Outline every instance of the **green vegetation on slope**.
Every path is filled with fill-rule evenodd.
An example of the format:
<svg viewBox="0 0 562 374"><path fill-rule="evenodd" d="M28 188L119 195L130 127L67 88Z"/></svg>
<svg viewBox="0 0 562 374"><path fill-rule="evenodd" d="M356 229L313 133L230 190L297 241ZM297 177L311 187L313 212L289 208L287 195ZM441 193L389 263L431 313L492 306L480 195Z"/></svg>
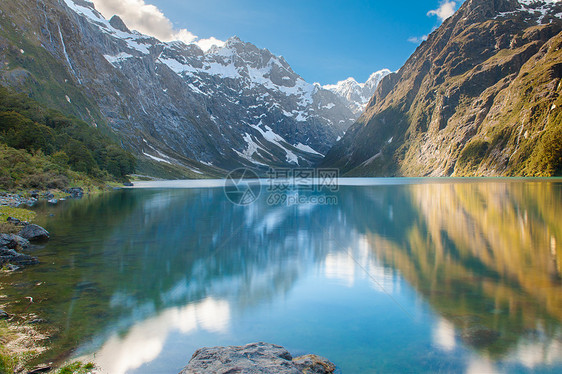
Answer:
<svg viewBox="0 0 562 374"><path fill-rule="evenodd" d="M557 16L550 19L516 17L503 12L514 10L511 3L475 0L464 3L459 11L428 37L399 71L383 80L365 113L327 155L322 165L340 168L345 176L456 176L460 177L493 176L549 177L562 176L562 22Z"/></svg>
<svg viewBox="0 0 562 374"><path fill-rule="evenodd" d="M65 188L71 181L76 182L87 179L110 180L108 179L125 180L127 175L134 172L135 164L134 156L120 147L97 129L78 119L65 116L57 111L46 109L24 95L12 93L7 89L0 86L0 187L5 189L20 188Z"/></svg>
<svg viewBox="0 0 562 374"><path fill-rule="evenodd" d="M49 189L63 189L71 185L86 186L93 183L93 180L85 174L73 171L67 166L59 164L54 161L52 156L47 156L40 152L30 153L24 150L19 150L12 148L0 143L0 188L7 190L34 189L44 190Z"/></svg>

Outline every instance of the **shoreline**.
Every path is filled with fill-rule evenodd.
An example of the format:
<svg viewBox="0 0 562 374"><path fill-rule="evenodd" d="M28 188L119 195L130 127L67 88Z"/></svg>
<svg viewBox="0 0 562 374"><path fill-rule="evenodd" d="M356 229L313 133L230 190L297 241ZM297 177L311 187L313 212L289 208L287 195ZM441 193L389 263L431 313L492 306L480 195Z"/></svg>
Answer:
<svg viewBox="0 0 562 374"><path fill-rule="evenodd" d="M31 362L50 349L49 339L56 334L56 326L43 319L35 313L26 313L27 307L23 312L11 313L5 310L7 304L3 302L6 295L1 291L10 284L0 283L0 349L0 372L26 373L33 372L58 372L64 368L69 367L72 373L89 373L93 367L90 363L85 365L80 362L74 362L66 364L71 356L71 351L55 359L51 362L30 366ZM14 272L33 271L35 264L42 260L27 255L29 249L46 242L48 237L37 240L28 240L19 236L25 227L32 227L40 229L49 235L47 231L33 223L37 216L34 206L45 203L54 206L67 200L78 199L113 191L117 187L107 185L105 189L98 189L75 187L64 190L52 189L44 191L31 190L19 191L4 191L0 193L0 236L4 239L15 239L14 249L2 248L5 254L10 251L27 259L33 259L37 261L24 264L12 263L15 258L10 258L0 263L0 276ZM29 299L29 305L33 304L33 298Z"/></svg>
<svg viewBox="0 0 562 374"><path fill-rule="evenodd" d="M496 183L500 182L513 183L546 182L562 182L562 177L343 177L337 179L338 186L379 186L440 183L444 184L467 183ZM223 188L228 179L181 179L179 180L134 181L132 186L126 186L122 189L186 189L209 188ZM294 179L252 179L244 180L250 183L265 185L272 183L276 183L280 184L287 183L294 184ZM320 185L323 182L317 178L312 179L295 183L296 186Z"/></svg>

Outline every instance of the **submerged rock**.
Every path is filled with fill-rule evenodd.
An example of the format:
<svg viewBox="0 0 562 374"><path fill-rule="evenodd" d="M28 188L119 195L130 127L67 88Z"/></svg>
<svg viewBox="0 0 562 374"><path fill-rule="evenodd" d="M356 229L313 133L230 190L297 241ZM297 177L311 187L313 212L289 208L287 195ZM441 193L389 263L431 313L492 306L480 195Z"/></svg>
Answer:
<svg viewBox="0 0 562 374"><path fill-rule="evenodd" d="M21 269L21 267L13 264L7 263L9 264L4 265L4 268L2 268L6 271L8 271L12 272L17 271Z"/></svg>
<svg viewBox="0 0 562 374"><path fill-rule="evenodd" d="M316 374L333 373L335 369L335 365L326 359L320 356L314 355L307 355L299 357L293 359L293 361L299 370L300 369L303 373L312 374Z"/></svg>
<svg viewBox="0 0 562 374"><path fill-rule="evenodd" d="M69 195L70 193L70 197L76 199L80 199L83 197L84 193L83 189L79 187L73 187L66 191Z"/></svg>
<svg viewBox="0 0 562 374"><path fill-rule="evenodd" d="M500 333L498 331L479 325L474 325L464 329L461 334L461 338L467 343L475 347L484 347L492 344L500 337Z"/></svg>
<svg viewBox="0 0 562 374"><path fill-rule="evenodd" d="M50 366L43 366L36 368L31 371L28 372L28 374L35 374L46 373L52 370L52 367Z"/></svg>
<svg viewBox="0 0 562 374"><path fill-rule="evenodd" d="M5 319L9 318L9 314L3 310L1 308L0 311L0 319Z"/></svg>
<svg viewBox="0 0 562 374"><path fill-rule="evenodd" d="M41 227L35 224L26 225L20 232L19 236L31 241L40 241L49 239L50 235L48 231Z"/></svg>
<svg viewBox="0 0 562 374"><path fill-rule="evenodd" d="M195 352L188 365L179 374L242 373L254 374L263 373L273 373L290 374L311 373L318 374L333 373L336 366L324 358L313 355L309 355L294 359L286 349L280 346L261 342L249 344L245 346L240 346L205 348L200 349Z"/></svg>
<svg viewBox="0 0 562 374"><path fill-rule="evenodd" d="M5 247L0 247L0 266L1 266L7 263L21 265L23 266L32 265L39 263L38 259L34 257L16 252L14 249L10 249Z"/></svg>
<svg viewBox="0 0 562 374"><path fill-rule="evenodd" d="M42 324L47 323L47 321L41 318L36 318L32 320L27 322L27 324Z"/></svg>

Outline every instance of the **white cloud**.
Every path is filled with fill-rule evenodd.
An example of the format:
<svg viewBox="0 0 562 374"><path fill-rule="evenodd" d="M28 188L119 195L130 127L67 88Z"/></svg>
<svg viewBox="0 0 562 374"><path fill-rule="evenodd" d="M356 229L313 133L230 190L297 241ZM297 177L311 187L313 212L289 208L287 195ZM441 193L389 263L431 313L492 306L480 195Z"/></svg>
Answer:
<svg viewBox="0 0 562 374"><path fill-rule="evenodd" d="M167 40L161 39L160 40L164 41L177 40L181 41L187 44L190 44L199 38L187 30L186 29L182 29L172 34L171 38Z"/></svg>
<svg viewBox="0 0 562 374"><path fill-rule="evenodd" d="M424 35L420 37L411 37L407 40L410 42L415 44L419 44L427 40L428 36L429 35Z"/></svg>
<svg viewBox="0 0 562 374"><path fill-rule="evenodd" d="M176 40L182 41L187 44L194 43L201 44L205 46L217 45L225 43L215 38L204 39L198 41L198 37L186 29L182 29L178 30L174 28L172 23L163 13L160 9L153 5L145 3L145 0L93 0L96 9L109 19L115 14L120 16L129 28L137 30L142 33L155 37L160 40L166 42Z"/></svg>
<svg viewBox="0 0 562 374"><path fill-rule="evenodd" d="M444 319L440 319L437 324L434 328L433 333L433 340L436 345L441 349L445 351L450 352L454 350L456 346L455 329L451 323Z"/></svg>
<svg viewBox="0 0 562 374"><path fill-rule="evenodd" d="M437 16L441 22L452 16L455 12L457 7L457 1L442 0L438 9L432 10L427 13L428 16Z"/></svg>
<svg viewBox="0 0 562 374"><path fill-rule="evenodd" d="M88 362L94 360L102 368L104 373L121 374L128 373L156 359L165 348L170 335L180 333L185 335L202 330L209 333L224 334L229 330L231 322L231 307L227 301L213 298L207 298L197 303L193 303L183 307L175 307L164 310L160 314L137 323L124 334L116 333L109 337L95 355L95 359L90 356L80 358Z"/></svg>
<svg viewBox="0 0 562 374"><path fill-rule="evenodd" d="M198 40L196 43L204 52L208 51L212 46L216 46L221 47L225 45L225 42L217 39L213 37L210 37L212 38Z"/></svg>
<svg viewBox="0 0 562 374"><path fill-rule="evenodd" d="M441 0L438 8L434 10L430 10L427 14L427 16L437 16L440 22L442 22L450 17L455 14L458 7L458 4L462 1ZM415 44L419 44L428 39L428 35L423 35L421 36L414 36L409 38L408 41ZM437 28L435 26L432 31L433 31Z"/></svg>

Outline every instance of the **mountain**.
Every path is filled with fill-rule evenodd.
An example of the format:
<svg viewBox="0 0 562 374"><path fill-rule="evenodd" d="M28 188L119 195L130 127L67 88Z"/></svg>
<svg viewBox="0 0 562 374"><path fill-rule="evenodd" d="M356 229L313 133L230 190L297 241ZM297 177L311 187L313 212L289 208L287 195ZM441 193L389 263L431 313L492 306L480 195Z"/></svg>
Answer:
<svg viewBox="0 0 562 374"><path fill-rule="evenodd" d="M351 111L359 116L366 108L369 101L374 94L376 89L383 78L392 72L386 68L377 72L373 73L365 83L358 83L355 79L351 77L334 85L325 85L323 88L331 91L344 100Z"/></svg>
<svg viewBox="0 0 562 374"><path fill-rule="evenodd" d="M392 176L549 176L562 174L562 101L560 97L562 72L562 5L559 1L505 0L466 0L456 14L447 20L423 42L400 70L385 77L378 87L365 112L326 156L322 165L340 167L346 175Z"/></svg>
<svg viewBox="0 0 562 374"><path fill-rule="evenodd" d="M309 84L293 71L284 59L233 36L222 48L214 47L205 52L197 46L176 42L166 43L132 30L117 16L107 21L88 0L19 0L15 2L0 1L0 83L24 93L41 103L75 116L119 138L123 146L140 157L140 171L165 177L215 175L220 172L242 166L265 168L269 166L309 166L316 164L357 118L344 99L317 84Z"/></svg>

